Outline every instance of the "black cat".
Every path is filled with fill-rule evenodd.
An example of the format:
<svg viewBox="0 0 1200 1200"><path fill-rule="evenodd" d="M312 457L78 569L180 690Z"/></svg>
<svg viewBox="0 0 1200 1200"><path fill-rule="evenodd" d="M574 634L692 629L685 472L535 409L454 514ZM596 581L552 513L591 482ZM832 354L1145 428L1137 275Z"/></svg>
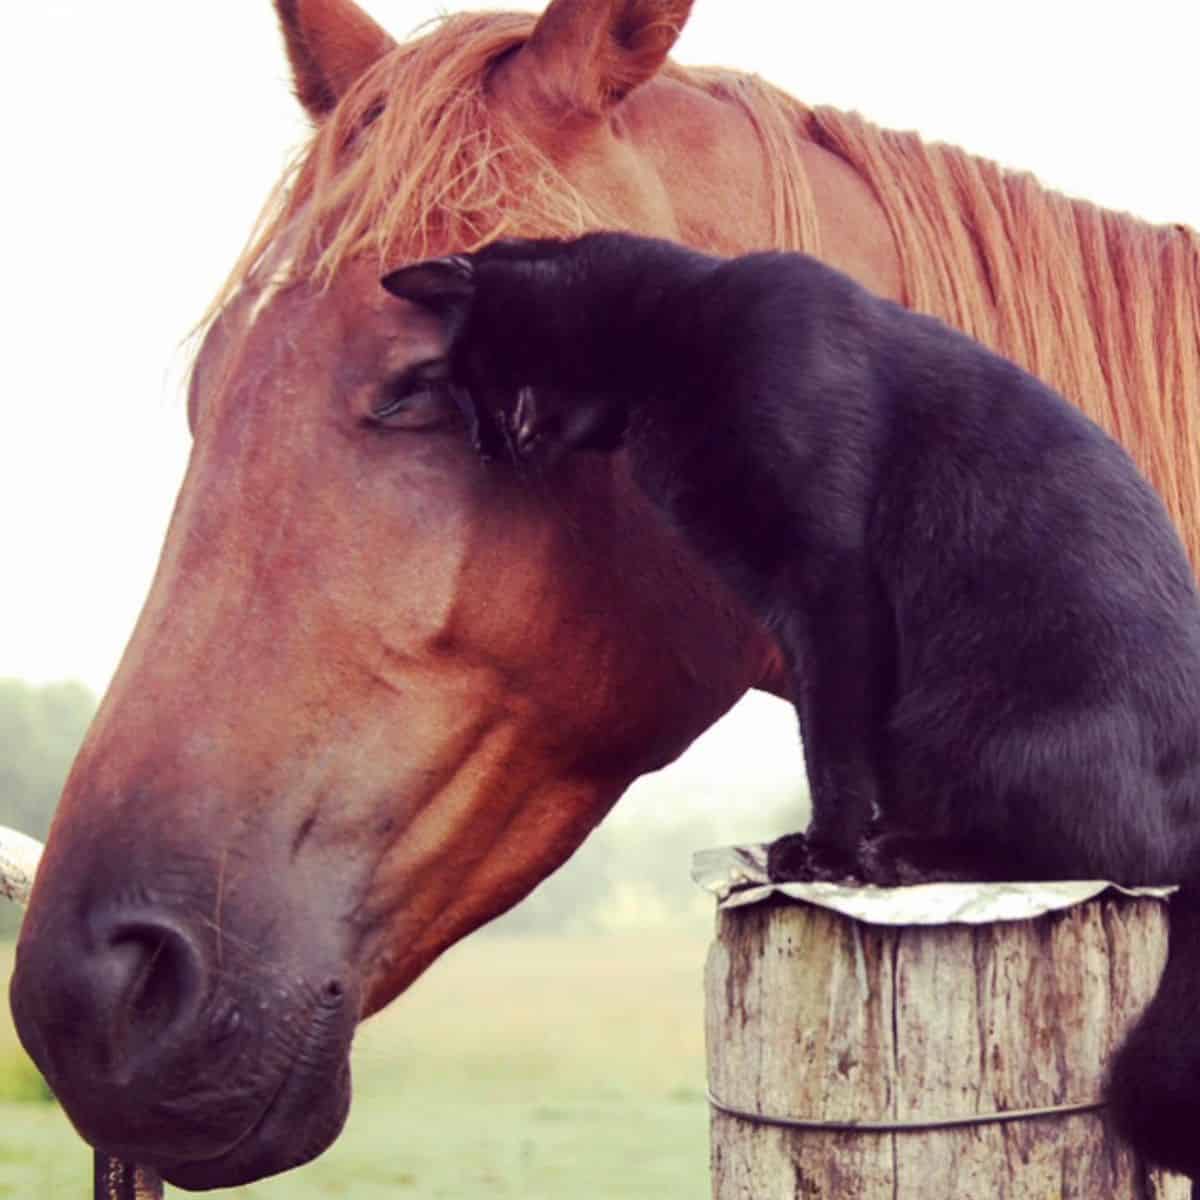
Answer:
<svg viewBox="0 0 1200 1200"><path fill-rule="evenodd" d="M1156 997L1116 1059L1109 1086L1118 1124L1147 1158L1200 1175L1200 1041L1192 1031L1200 1011L1200 604L1186 555L1159 499L1122 450L1081 413L1028 374L947 326L878 298L812 258L776 252L726 260L627 234L593 234L572 242L512 242L399 270L383 286L443 318L446 359L413 370L414 391L436 375L456 390L482 450L550 464L568 450L628 448L638 484L774 632L791 669L814 809L808 836L776 848L773 870L840 872L852 866L881 883L905 878L906 861L954 878L1106 878L1129 884L1184 883L1171 908L1171 959Z"/></svg>

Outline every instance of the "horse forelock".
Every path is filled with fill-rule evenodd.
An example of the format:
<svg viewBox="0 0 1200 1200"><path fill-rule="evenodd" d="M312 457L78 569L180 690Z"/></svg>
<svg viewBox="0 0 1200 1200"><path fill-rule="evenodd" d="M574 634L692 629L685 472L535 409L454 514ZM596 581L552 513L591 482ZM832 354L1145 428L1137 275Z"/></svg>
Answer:
<svg viewBox="0 0 1200 1200"><path fill-rule="evenodd" d="M501 130L487 93L488 67L525 43L534 26L533 14L459 14L441 18L429 33L396 47L356 81L298 154L268 200L248 246L221 291L213 310L261 273L273 244L284 232L295 247L292 270L327 282L349 260L370 255L381 267L452 248L469 251L497 237L528 232L567 236L607 223L605 219L515 127Z"/></svg>
<svg viewBox="0 0 1200 1200"><path fill-rule="evenodd" d="M469 251L502 236L574 236L591 229L623 227L622 216L580 190L503 109L487 87L490 67L525 44L536 25L533 13L475 13L441 17L429 33L396 47L359 78L290 164L268 200L244 251L209 312L212 316L245 284L257 286L277 239L285 233L296 249L290 259L294 273L328 282L350 259L372 256L381 268L448 250ZM688 69L668 61L659 74L733 104L749 118L762 144L770 191L775 244L815 252L818 248L816 217L803 165L793 150L807 108L756 77L718 69Z"/></svg>

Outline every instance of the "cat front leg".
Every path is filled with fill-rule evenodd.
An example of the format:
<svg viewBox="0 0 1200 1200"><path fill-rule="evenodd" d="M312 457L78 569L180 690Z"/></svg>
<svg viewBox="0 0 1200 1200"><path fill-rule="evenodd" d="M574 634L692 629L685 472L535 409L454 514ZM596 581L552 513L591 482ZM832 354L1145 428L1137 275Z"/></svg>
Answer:
<svg viewBox="0 0 1200 1200"><path fill-rule="evenodd" d="M794 615L778 623L780 637L791 663L797 709L810 789L812 816L806 835L780 839L768 852L768 867L772 878L836 879L859 876L858 858L885 798L885 724L894 689L892 631L883 597L863 567L837 572L823 588L808 590Z"/></svg>

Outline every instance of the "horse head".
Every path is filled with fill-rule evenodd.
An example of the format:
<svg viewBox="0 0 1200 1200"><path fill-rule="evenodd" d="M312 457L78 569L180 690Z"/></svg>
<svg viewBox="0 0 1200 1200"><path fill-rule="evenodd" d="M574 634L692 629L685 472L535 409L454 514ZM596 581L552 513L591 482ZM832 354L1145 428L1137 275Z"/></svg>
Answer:
<svg viewBox="0 0 1200 1200"><path fill-rule="evenodd" d="M188 409L195 444L152 588L122 661L65 787L22 934L11 995L21 1037L81 1133L105 1151L152 1165L183 1187L229 1186L305 1162L337 1136L349 1102L348 1050L356 1023L391 1000L449 945L518 901L569 857L637 775L666 764L751 686L772 686L776 648L640 498L620 457L583 456L531 480L480 463L456 408L438 389L397 409L395 383L435 356L441 331L424 310L385 294L380 275L413 259L467 249L505 233L568 234L599 226L623 227L732 252L785 239L778 223L804 219L802 185L773 163L747 97L759 84L717 74L693 77L665 60L690 8L686 0L555 0L540 19L499 15L450 19L418 41L398 45L348 0L277 0L299 97L315 121L313 138L221 297L193 368ZM829 237L886 283L893 266L833 222ZM873 204L860 185L846 191L840 214Z"/></svg>

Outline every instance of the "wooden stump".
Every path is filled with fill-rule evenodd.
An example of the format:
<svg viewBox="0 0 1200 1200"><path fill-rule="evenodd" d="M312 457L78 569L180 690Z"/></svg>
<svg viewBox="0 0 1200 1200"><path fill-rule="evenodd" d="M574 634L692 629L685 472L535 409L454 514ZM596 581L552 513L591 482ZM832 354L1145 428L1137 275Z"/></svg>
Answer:
<svg viewBox="0 0 1200 1200"><path fill-rule="evenodd" d="M1028 921L973 925L887 927L864 924L814 906L777 899L721 912L706 971L708 1066L711 1093L721 1103L758 1113L831 1121L922 1121L1099 1100L1109 1055L1153 992L1166 957L1166 910L1162 902L1109 895ZM714 1111L711 1126L714 1200L1189 1200L1189 1181L1148 1170L1106 1129L1103 1111L926 1131L844 1132L770 1127Z"/></svg>

